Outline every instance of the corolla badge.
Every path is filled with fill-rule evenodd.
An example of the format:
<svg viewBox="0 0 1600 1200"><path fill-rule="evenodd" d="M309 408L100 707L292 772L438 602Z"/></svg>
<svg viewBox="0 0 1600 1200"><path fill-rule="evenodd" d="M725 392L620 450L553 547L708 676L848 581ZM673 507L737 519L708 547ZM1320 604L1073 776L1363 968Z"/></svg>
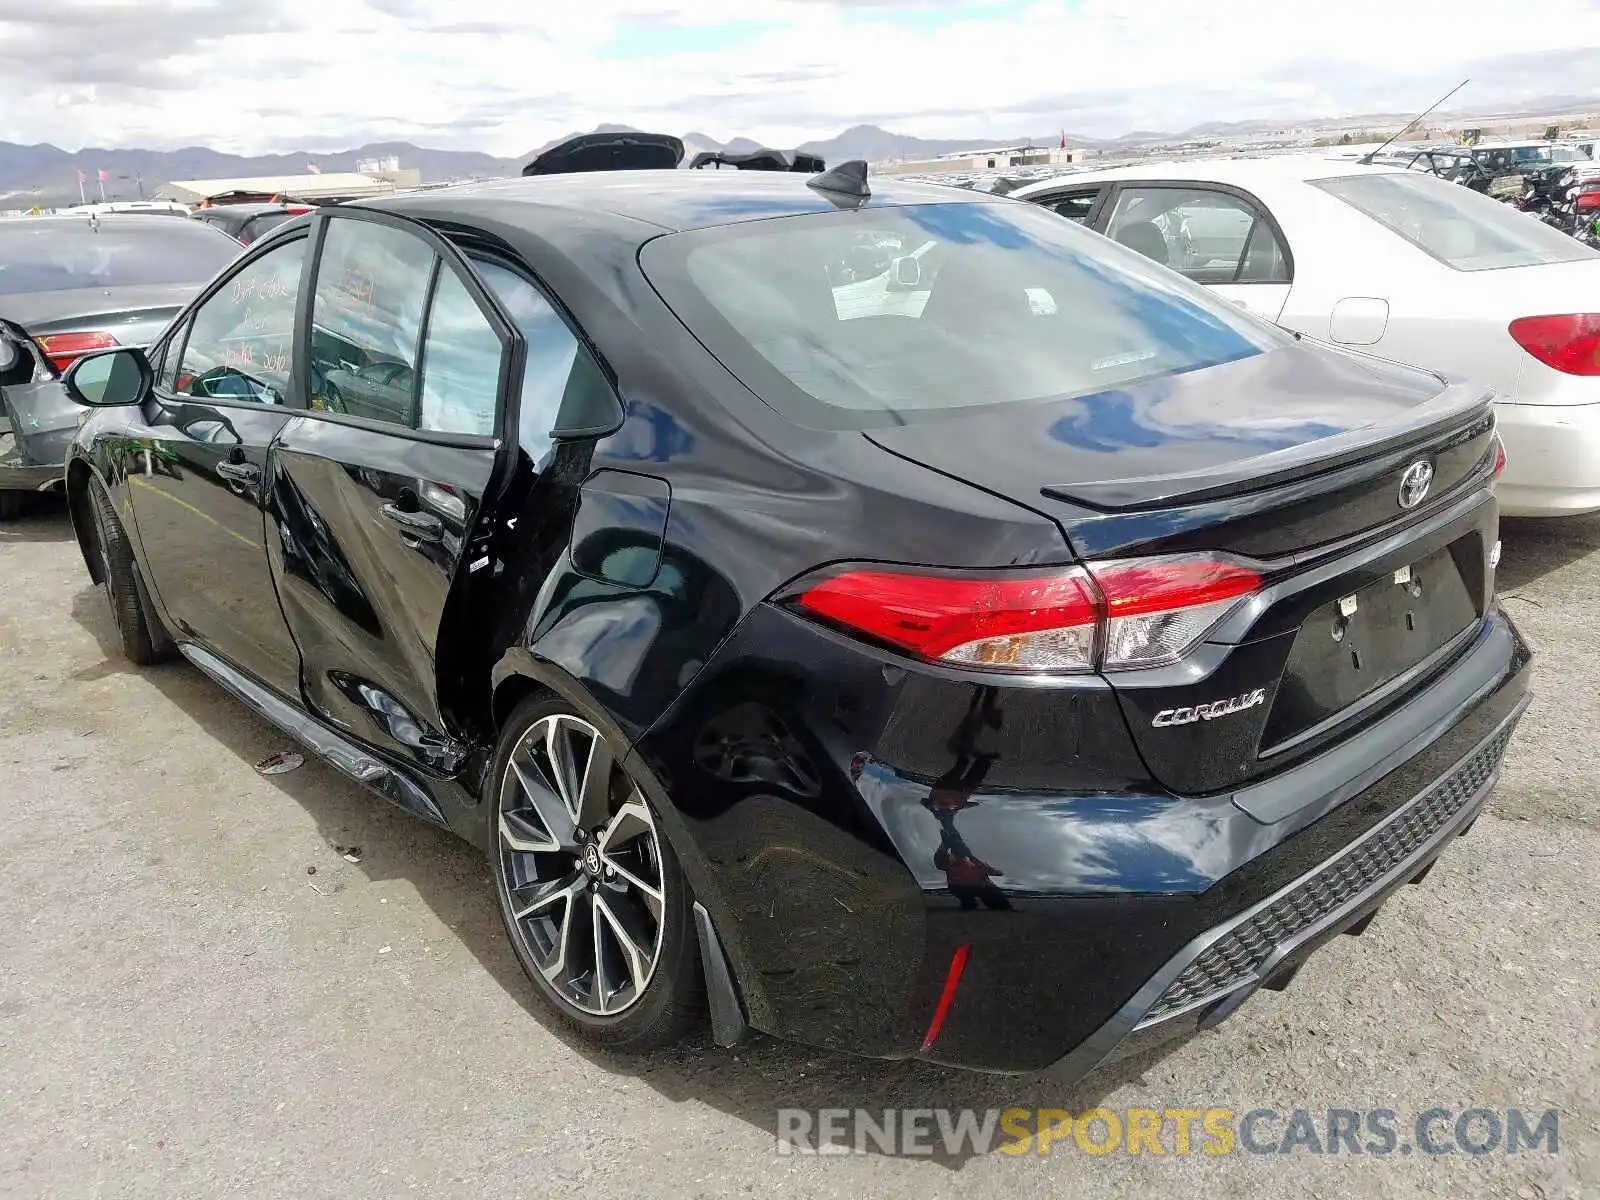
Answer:
<svg viewBox="0 0 1600 1200"><path fill-rule="evenodd" d="M1409 465L1401 475L1398 496L1398 504L1404 509L1411 509L1420 504L1427 494L1434 475L1434 469L1431 463L1425 460L1419 460Z"/></svg>
<svg viewBox="0 0 1600 1200"><path fill-rule="evenodd" d="M1265 689L1257 689L1235 697L1194 706L1168 709L1159 711L1152 722L1153 727L1181 726L1203 721L1209 721L1265 704Z"/></svg>

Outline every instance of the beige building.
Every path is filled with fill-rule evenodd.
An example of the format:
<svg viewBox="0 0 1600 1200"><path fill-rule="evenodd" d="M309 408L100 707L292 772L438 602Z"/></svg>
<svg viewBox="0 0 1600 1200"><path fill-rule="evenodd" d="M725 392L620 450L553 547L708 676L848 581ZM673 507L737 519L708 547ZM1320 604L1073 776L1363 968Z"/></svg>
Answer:
<svg viewBox="0 0 1600 1200"><path fill-rule="evenodd" d="M930 159L898 160L874 164L874 171L886 174L912 174L963 173L1031 166L1070 165L1079 161L1080 151L1069 148L1021 146L965 151Z"/></svg>
<svg viewBox="0 0 1600 1200"><path fill-rule="evenodd" d="M241 200L262 199L278 196L308 201L359 199L388 194L420 185L420 172L414 169L401 169L392 159L378 164L361 164L372 169L357 172L328 173L207 180L172 181L156 189L154 198L174 200L191 205L223 199Z"/></svg>

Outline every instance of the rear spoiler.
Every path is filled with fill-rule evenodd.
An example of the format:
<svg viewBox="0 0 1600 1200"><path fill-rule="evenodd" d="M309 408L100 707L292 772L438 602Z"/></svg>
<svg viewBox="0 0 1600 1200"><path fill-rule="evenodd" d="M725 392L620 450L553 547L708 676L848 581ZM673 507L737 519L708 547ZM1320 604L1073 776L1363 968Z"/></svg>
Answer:
<svg viewBox="0 0 1600 1200"><path fill-rule="evenodd" d="M1476 425L1491 413L1494 393L1483 386L1439 377L1444 389L1383 429L1382 436L1374 439L1372 426L1353 429L1335 436L1198 471L1047 486L1040 490L1046 497L1109 512L1135 511L1237 496L1269 489L1288 481L1329 471L1438 436L1444 431Z"/></svg>
<svg viewBox="0 0 1600 1200"><path fill-rule="evenodd" d="M681 140L671 135L638 131L597 132L574 136L545 149L522 168L521 174L526 176L619 170L676 169L682 162L684 150Z"/></svg>
<svg viewBox="0 0 1600 1200"><path fill-rule="evenodd" d="M764 148L746 153L730 153L723 151L705 151L697 154L689 164L690 169L700 169L707 166L730 167L740 170L753 170L808 173L817 173L826 169L825 159L817 155L798 151L788 152Z"/></svg>

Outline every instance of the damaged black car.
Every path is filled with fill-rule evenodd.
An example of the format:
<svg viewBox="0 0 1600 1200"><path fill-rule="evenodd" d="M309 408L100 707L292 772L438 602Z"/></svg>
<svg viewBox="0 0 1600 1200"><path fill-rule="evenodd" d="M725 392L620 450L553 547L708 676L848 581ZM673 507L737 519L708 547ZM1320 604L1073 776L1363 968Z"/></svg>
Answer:
<svg viewBox="0 0 1600 1200"><path fill-rule="evenodd" d="M1358 931L1394 890L1421 878L1481 811L1528 696L1530 650L1496 599L1500 449L1488 390L1291 336L1126 248L1030 204L945 187L872 181L859 161L817 175L756 171L606 171L504 180L326 208L255 243L151 344L85 355L66 380L88 413L66 465L70 511L89 575L104 587L125 655L140 664L177 654L366 788L479 847L527 984L561 1023L593 1042L635 1052L673 1041L706 1017L723 1045L754 1030L860 1054L1017 1072L1059 1064L1066 1074L1224 1020L1335 934Z"/></svg>

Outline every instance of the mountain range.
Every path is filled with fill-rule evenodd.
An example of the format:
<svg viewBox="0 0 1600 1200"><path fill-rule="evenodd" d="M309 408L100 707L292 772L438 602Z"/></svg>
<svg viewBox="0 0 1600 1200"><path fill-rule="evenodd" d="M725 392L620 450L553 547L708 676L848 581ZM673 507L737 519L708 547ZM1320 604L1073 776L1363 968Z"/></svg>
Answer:
<svg viewBox="0 0 1600 1200"><path fill-rule="evenodd" d="M107 172L106 197L137 199L141 183L146 196L162 183L174 180L233 178L305 174L312 165L325 173L353 171L361 160L395 156L404 167L418 169L424 181L513 175L538 152L565 139L565 135L516 157L502 158L479 152L421 147L408 142L373 143L337 152L304 152L243 156L195 146L168 151L87 147L74 153L49 144L22 145L0 141L0 209L38 205L61 206L78 200L77 171L83 171L89 181L85 190L92 199L99 195L98 171ZM929 156L996 145L996 139L927 139L895 134L872 125L858 125L832 138L797 147L835 162L859 157L869 160ZM683 136L687 157L706 150L737 152L759 149L761 144L744 137L725 141L694 131ZM601 124L598 132L628 131L628 126ZM1055 143L1056 136L1034 139L1038 144ZM1103 144L1086 140L1074 144Z"/></svg>
<svg viewBox="0 0 1600 1200"><path fill-rule="evenodd" d="M137 198L141 185L146 196L165 181L305 174L312 164L324 172L354 171L359 160L396 156L405 167L418 169L424 181L514 175L533 155L565 138L557 138L520 156L504 158L474 151L421 147L408 142L373 143L337 152L299 152L251 156L234 155L198 146L166 151L90 147L71 152L50 144L23 145L0 141L0 210L32 205L59 206L77 201L77 173L82 170L90 181L85 191L98 196L97 172L107 172L106 197ZM922 158L999 145L1055 145L1062 134L972 139L919 138L891 132L874 125L855 125L832 138L804 143L796 149L820 155L831 163L854 159ZM1293 126L1314 128L1363 122L1375 129L1400 127L1410 114L1372 114L1339 119L1293 119L1203 123L1178 132L1137 131L1111 140L1066 134L1069 145L1091 149L1268 132ZM1594 97L1565 95L1540 98L1517 106L1527 116L1577 110L1598 104ZM705 150L748 151L761 144L742 137L723 142L698 131L682 135L688 156ZM1435 115L1433 121L1508 114L1463 110ZM597 131L625 131L630 127L602 124Z"/></svg>

